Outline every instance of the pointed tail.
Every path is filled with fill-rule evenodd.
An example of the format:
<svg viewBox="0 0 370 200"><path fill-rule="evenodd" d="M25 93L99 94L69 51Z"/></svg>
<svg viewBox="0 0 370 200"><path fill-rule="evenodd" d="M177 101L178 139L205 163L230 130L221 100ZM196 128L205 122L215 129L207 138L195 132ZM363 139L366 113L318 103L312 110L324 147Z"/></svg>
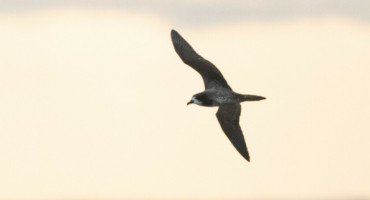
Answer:
<svg viewBox="0 0 370 200"><path fill-rule="evenodd" d="M241 101L257 101L266 99L265 97L254 95L242 95Z"/></svg>

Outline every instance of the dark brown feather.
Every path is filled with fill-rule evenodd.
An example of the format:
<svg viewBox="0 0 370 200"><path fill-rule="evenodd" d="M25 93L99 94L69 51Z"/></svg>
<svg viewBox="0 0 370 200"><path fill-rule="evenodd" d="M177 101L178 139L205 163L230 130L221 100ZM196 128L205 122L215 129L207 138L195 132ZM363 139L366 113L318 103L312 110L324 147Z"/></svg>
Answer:
<svg viewBox="0 0 370 200"><path fill-rule="evenodd" d="M250 161L250 159L249 155L243 134L241 128L239 124L239 120L241 111L241 106L238 102L238 104L224 104L220 105L218 110L216 114L218 120L220 124L222 129L228 138L241 155L248 161Z"/></svg>
<svg viewBox="0 0 370 200"><path fill-rule="evenodd" d="M202 76L204 83L206 89L220 88L227 89L231 90L230 86L227 83L220 71L210 62L199 55L195 51L185 39L178 33L174 30L171 30L171 36L172 40L175 50L185 64L189 65L191 67L195 70Z"/></svg>

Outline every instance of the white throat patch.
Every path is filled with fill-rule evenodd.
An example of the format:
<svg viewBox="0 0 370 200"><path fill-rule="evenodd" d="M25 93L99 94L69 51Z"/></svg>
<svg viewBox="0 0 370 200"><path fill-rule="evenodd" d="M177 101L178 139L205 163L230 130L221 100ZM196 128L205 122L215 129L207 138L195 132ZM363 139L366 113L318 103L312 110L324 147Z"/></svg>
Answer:
<svg viewBox="0 0 370 200"><path fill-rule="evenodd" d="M202 102L198 100L193 96L192 99L193 102L198 105L202 105Z"/></svg>

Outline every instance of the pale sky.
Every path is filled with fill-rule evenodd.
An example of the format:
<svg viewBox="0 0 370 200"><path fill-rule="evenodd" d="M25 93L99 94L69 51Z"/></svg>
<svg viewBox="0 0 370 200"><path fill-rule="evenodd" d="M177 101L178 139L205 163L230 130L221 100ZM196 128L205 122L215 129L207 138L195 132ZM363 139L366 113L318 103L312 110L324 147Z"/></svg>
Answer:
<svg viewBox="0 0 370 200"><path fill-rule="evenodd" d="M55 5L37 9L27 4L19 9L8 1L3 1L4 6L0 14L0 186L0 199L113 198L125 199L130 198L228 199L301 198L339 199L370 198L370 53L370 25L367 18L338 12L321 15L310 14L298 17L246 18L235 20L228 15L218 23L217 18L205 20L206 12L200 21L191 20L187 23L182 13L169 15L141 10L93 6L84 6L89 1L81 1L79 6L63 6L54 1ZM245 162L224 135L215 116L217 108L207 108L194 105L186 106L192 95L203 90L202 78L193 70L181 62L174 50L170 38L171 28L176 29L200 54L218 67L234 90L241 93L261 95L268 98L264 101L243 103L240 122L251 156L251 163ZM364 11L362 1L354 1L353 7ZM201 3L202 8L212 7L212 0ZM292 8L281 6L290 11L303 6L294 4ZM269 5L264 5L265 16L269 15ZM199 4L194 1L189 4L196 8Z"/></svg>

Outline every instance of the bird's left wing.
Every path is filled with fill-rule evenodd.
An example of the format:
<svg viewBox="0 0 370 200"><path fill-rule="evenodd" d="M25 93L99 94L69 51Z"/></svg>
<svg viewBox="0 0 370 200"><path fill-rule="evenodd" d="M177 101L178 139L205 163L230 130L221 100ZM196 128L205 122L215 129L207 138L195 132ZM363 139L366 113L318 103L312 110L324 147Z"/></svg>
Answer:
<svg viewBox="0 0 370 200"><path fill-rule="evenodd" d="M220 105L218 110L216 114L218 120L220 124L222 129L228 138L241 155L248 161L250 161L250 157L247 148L241 128L239 124L239 120L241 111L241 107L240 103L236 103L238 104L224 104Z"/></svg>
<svg viewBox="0 0 370 200"><path fill-rule="evenodd" d="M219 70L212 63L205 59L197 53L183 37L179 33L172 29L171 34L172 40L175 50L180 57L184 63L188 65L198 72L202 77L204 82L205 88L208 89L221 88L231 90L231 89L227 82Z"/></svg>

